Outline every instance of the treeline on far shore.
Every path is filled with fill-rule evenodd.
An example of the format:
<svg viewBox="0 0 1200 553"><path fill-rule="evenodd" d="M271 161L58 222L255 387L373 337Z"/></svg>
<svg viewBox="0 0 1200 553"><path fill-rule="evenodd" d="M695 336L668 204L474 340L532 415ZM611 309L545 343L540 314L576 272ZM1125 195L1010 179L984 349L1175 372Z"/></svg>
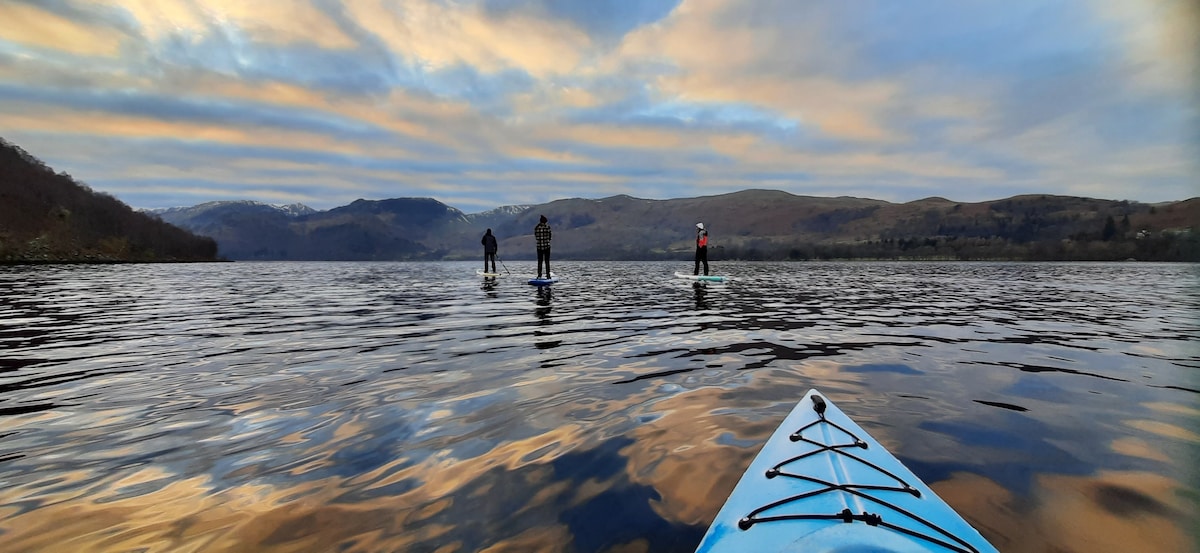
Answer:
<svg viewBox="0 0 1200 553"><path fill-rule="evenodd" d="M832 244L786 244L771 240L751 240L742 245L710 247L709 260L784 261L885 260L1028 261L1132 261L1167 262L1200 262L1200 239L1192 233L1167 233L1126 238L1111 237L1107 240L1072 239L1019 242L1003 238L970 238L948 237L891 239ZM573 252L557 257L569 260L637 260L650 261L691 260L692 250L654 251L650 252L593 250L584 252ZM512 254L509 259L533 259L532 255Z"/></svg>
<svg viewBox="0 0 1200 553"><path fill-rule="evenodd" d="M835 260L842 259L905 260L943 260L1082 261L1117 261L1200 262L1200 241L1192 234L1163 233L1158 235L1126 240L1076 240L1038 241L1021 243L1001 238L969 238L943 237L869 241L851 244L831 244L778 247L768 244L719 249L719 255L728 259L765 260Z"/></svg>

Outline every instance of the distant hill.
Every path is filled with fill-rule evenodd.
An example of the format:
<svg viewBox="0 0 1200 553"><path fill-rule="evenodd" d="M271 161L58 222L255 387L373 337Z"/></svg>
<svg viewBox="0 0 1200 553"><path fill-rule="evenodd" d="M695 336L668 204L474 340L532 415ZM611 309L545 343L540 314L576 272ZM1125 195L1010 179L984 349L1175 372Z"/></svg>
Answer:
<svg viewBox="0 0 1200 553"><path fill-rule="evenodd" d="M900 204L852 197L810 197L769 190L748 190L729 194L669 200L646 200L623 195L600 199L564 199L534 206L511 206L469 215L429 198L403 198L373 201L361 200L327 211L292 216L266 204L216 202L181 211L167 220L219 240L222 255L235 259L474 259L480 257L479 238L488 227L499 237L501 258L530 259L534 254L532 230L541 214L548 218L554 231L554 256L560 259L689 259L692 253L695 223L702 221L711 232L712 259L802 260L807 259L856 259L1183 260L1200 261L1200 240L1193 227L1200 218L1200 198L1154 205L1054 195L1031 195L978 203L960 203L937 197Z"/></svg>
<svg viewBox="0 0 1200 553"><path fill-rule="evenodd" d="M95 192L65 173L56 173L42 162L19 147L0 138L0 262L13 263L42 262L134 262L157 261L216 261L217 244L213 239L196 235L143 213L139 213L110 195Z"/></svg>
<svg viewBox="0 0 1200 553"><path fill-rule="evenodd" d="M288 224L295 219L316 212L311 209L289 209L253 201L215 201L195 206L153 210L154 215L169 223L215 239L219 245L219 254L230 259L277 259L292 246L293 238L286 230Z"/></svg>
<svg viewBox="0 0 1200 553"><path fill-rule="evenodd" d="M488 228L512 221L513 217L533 207L532 205L514 205L512 206L503 206L488 211L466 215L467 221L472 224L472 228Z"/></svg>
<svg viewBox="0 0 1200 553"><path fill-rule="evenodd" d="M713 235L714 244L726 249L743 247L754 240L767 240L773 237L785 237L789 243L823 238L820 227L829 225L825 219L868 214L887 202L854 198L821 198L798 196L779 191L749 190L724 195L668 200L648 200L622 195L597 200L585 199L564 199L529 208L494 229L501 240L502 249L533 253L532 230L541 215L546 215L554 231L554 255L590 259L670 259L689 255L694 247L695 222L704 222Z"/></svg>
<svg viewBox="0 0 1200 553"><path fill-rule="evenodd" d="M435 232L450 225L469 226L468 218L460 211L428 198L401 198L375 201L359 199L348 205L325 211L316 211L289 206L275 206L254 202L211 202L187 208L174 208L157 212L163 220L216 239L220 246L220 255L233 259L250 260L412 260L437 258L441 235Z"/></svg>
<svg viewBox="0 0 1200 553"><path fill-rule="evenodd" d="M94 192L65 174L58 174L20 148L0 139L0 262L210 260L218 256L236 260L401 260L480 259L480 236L489 227L499 239L501 259L532 259L535 254L532 231L540 215L546 215L554 231L553 250L556 259L622 260L691 259L696 222L704 222L710 233L710 259L764 260L867 259L1056 260L1119 260L1200 261L1200 237L1194 227L1200 219L1200 198L1155 204L1050 195L1027 195L969 204L935 197L900 204L865 198L800 196L776 190L748 190L718 195L654 201L621 195L600 199L567 198L538 205L507 206L471 215L430 198L361 199L323 212L298 204L279 206L247 201L222 201L139 214L108 194Z"/></svg>
<svg viewBox="0 0 1200 553"><path fill-rule="evenodd" d="M685 259L693 252L694 222L703 221L710 232L710 254L726 259L1031 259L1054 260L1200 260L1200 243L1193 227L1200 218L1200 198L1160 205L1050 195L1026 196L976 203L958 203L937 197L900 204L852 197L831 198L799 196L780 191L748 190L722 195L670 200L648 200L619 196L596 200L561 200L530 208L500 230L503 245L525 252L532 252L531 230L539 214L545 214L555 229L555 249L563 256L591 259Z"/></svg>
<svg viewBox="0 0 1200 553"><path fill-rule="evenodd" d="M215 201L188 207L177 207L150 209L142 210L169 222L173 219L193 219L197 217L203 217L205 213L216 213L213 208L230 207L234 209L243 208L250 210L257 210L261 213L266 212L278 212L291 217L306 215L317 212L313 208L300 203L281 205L269 204L253 201L239 200L241 201Z"/></svg>

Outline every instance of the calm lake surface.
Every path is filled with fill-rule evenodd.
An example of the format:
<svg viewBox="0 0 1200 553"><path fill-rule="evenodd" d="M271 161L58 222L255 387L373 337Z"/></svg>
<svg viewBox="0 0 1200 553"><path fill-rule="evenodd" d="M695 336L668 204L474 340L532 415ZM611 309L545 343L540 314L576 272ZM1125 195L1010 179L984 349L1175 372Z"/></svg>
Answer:
<svg viewBox="0 0 1200 553"><path fill-rule="evenodd" d="M1200 266L1181 264L827 263L713 263L714 273L735 277L729 284L694 284L671 275L692 268L688 263L555 263L560 283L541 289L526 284L533 262L506 262L513 275L486 282L474 274L477 263L276 263L0 267L0 551L452 551L691 552L761 443L808 389L818 388L897 455L1003 552L1197 551L1200 488Z"/></svg>

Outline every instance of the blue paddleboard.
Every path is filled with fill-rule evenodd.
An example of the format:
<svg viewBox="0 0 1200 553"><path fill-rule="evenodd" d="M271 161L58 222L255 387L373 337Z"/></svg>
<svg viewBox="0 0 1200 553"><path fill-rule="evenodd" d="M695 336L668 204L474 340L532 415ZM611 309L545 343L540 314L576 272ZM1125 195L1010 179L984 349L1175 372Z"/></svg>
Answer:
<svg viewBox="0 0 1200 553"><path fill-rule="evenodd" d="M528 281L528 284L532 285L541 286L547 286L552 284L558 281L557 277L552 276L549 278L533 278Z"/></svg>
<svg viewBox="0 0 1200 553"><path fill-rule="evenodd" d="M948 552L991 553L997 551L987 540L889 452L816 390L810 390L771 436L741 478L700 543L697 553L812 551L817 552Z"/></svg>

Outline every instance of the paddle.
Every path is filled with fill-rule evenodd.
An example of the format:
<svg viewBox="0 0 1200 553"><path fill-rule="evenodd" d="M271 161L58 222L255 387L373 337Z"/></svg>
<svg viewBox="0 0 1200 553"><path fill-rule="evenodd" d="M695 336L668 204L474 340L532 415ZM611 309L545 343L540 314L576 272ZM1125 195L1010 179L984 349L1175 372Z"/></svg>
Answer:
<svg viewBox="0 0 1200 553"><path fill-rule="evenodd" d="M499 257L497 253L496 255L496 259L500 262L502 266L505 270L507 274L511 275L511 273L504 264L502 260Z"/></svg>

